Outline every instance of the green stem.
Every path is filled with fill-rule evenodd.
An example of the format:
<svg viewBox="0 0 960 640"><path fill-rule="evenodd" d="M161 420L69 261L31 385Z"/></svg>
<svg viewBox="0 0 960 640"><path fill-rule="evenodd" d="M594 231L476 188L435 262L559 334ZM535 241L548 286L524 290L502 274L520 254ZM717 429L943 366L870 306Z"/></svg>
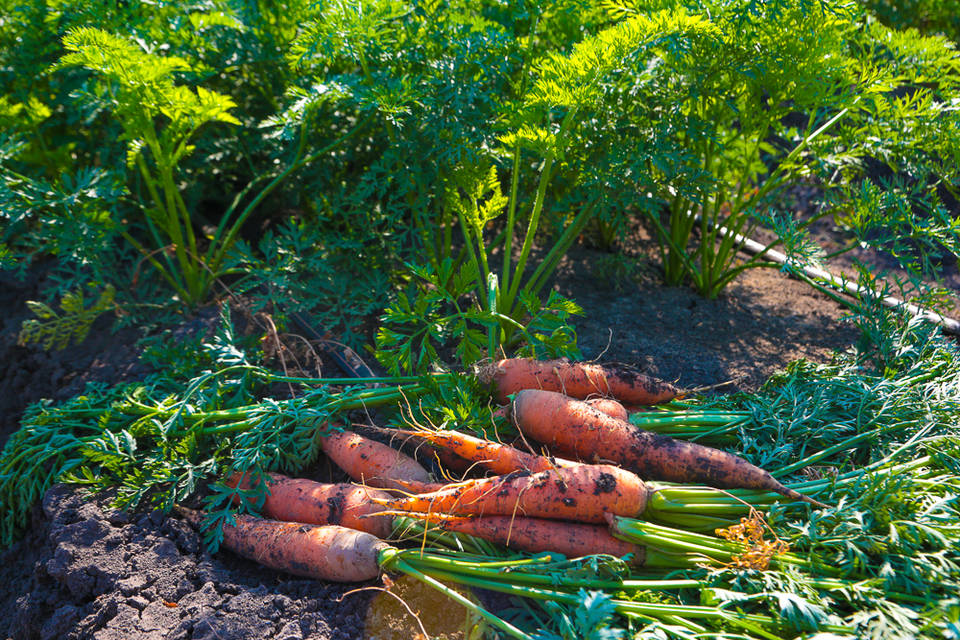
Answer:
<svg viewBox="0 0 960 640"><path fill-rule="evenodd" d="M552 274L560 260L567 252L591 217L596 205L596 200L583 208L566 228L530 278L527 284L523 287L523 291L530 294L537 295Z"/></svg>
<svg viewBox="0 0 960 640"><path fill-rule="evenodd" d="M568 129L572 124L577 112L577 108L572 108L567 113L563 120L559 131L554 141L554 146L545 158L533 207L521 251L507 295L503 305L503 309L513 309L516 296L538 226L546 195L546 190L552 175L552 169L556 154Z"/></svg>
<svg viewBox="0 0 960 640"><path fill-rule="evenodd" d="M339 138L318 151L301 160L306 140L306 120L301 131L301 138L297 152L293 162L261 190L231 225L230 229L222 240L220 238L228 222L228 215L222 220L212 241L208 253L208 257L212 256L208 261L211 270L215 275L219 270L226 253L232 245L246 220L263 200L290 174L307 165L334 149L357 133L371 120L373 116L367 116L354 127Z"/></svg>
<svg viewBox="0 0 960 640"><path fill-rule="evenodd" d="M489 622L509 635L520 640L533 640L533 638L516 627L480 607L456 591L447 587L432 577L419 571L404 561L399 556L395 556L391 559L386 561L382 566L389 569L394 569L416 578L460 604L469 610L479 615Z"/></svg>
<svg viewBox="0 0 960 640"><path fill-rule="evenodd" d="M513 230L516 220L516 216L520 169L521 151L520 143L517 143L514 148L508 212L505 230L504 251L501 288L506 291L510 288L510 267L512 256Z"/></svg>

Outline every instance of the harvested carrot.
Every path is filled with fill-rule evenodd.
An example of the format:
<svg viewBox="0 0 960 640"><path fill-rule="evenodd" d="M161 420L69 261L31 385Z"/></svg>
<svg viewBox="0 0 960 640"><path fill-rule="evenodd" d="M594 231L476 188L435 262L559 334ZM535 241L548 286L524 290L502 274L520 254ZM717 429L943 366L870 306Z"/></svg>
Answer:
<svg viewBox="0 0 960 640"><path fill-rule="evenodd" d="M495 385L498 400L502 403L507 401L507 396L523 389L540 389L559 392L581 399L593 396L612 396L624 403L646 405L662 403L674 398L681 392L670 384L642 374L625 365L613 363L605 365L570 361L566 359L539 361L531 359L506 359L488 364L477 375L482 382Z"/></svg>
<svg viewBox="0 0 960 640"><path fill-rule="evenodd" d="M393 481L398 485L394 492L399 491L409 494L421 494L430 493L444 489L452 483L408 481L398 479Z"/></svg>
<svg viewBox="0 0 960 640"><path fill-rule="evenodd" d="M438 431L419 430L415 431L399 431L399 433L420 438L441 449L449 451L488 470L500 475L523 470L534 472L544 471L561 466L574 466L581 463L560 459L554 459L539 455L525 452L512 446L487 440L452 430Z"/></svg>
<svg viewBox="0 0 960 640"><path fill-rule="evenodd" d="M591 398L586 400L587 404L594 408L610 416L624 421L628 420L629 416L628 410L619 402L615 399L599 397L601 398Z"/></svg>
<svg viewBox="0 0 960 640"><path fill-rule="evenodd" d="M223 546L237 554L270 568L305 577L341 582L356 582L374 579L380 574L378 552L391 547L387 543L368 533L334 525L314 525L263 519L247 515L237 515L235 525L223 525ZM200 528L203 516L197 511L181 508L179 512L196 528Z"/></svg>
<svg viewBox="0 0 960 640"><path fill-rule="evenodd" d="M329 458L357 482L375 487L391 489L405 489L395 480L402 480L420 482L432 482L429 473L414 459L386 445L351 432L344 431L333 433L320 439L322 448Z"/></svg>
<svg viewBox="0 0 960 640"><path fill-rule="evenodd" d="M501 516L467 517L433 514L426 519L437 524L444 530L472 535L514 549L532 553L551 552L561 553L569 558L576 558L593 554L606 554L622 557L632 553L630 565L643 566L646 556L646 548L613 537L607 527L588 524L561 522L537 518Z"/></svg>
<svg viewBox="0 0 960 640"><path fill-rule="evenodd" d="M588 461L612 461L636 473L642 478L692 484L702 484L722 488L747 488L773 491L794 499L820 504L812 499L784 486L764 470L735 455L712 448L642 430L625 421L619 420L593 408L585 403L552 391L524 390L516 394L511 410L519 429L527 436L545 444L557 453Z"/></svg>
<svg viewBox="0 0 960 640"><path fill-rule="evenodd" d="M350 484L327 484L301 478L292 478L271 472L267 478L269 492L262 506L262 514L271 519L321 525L338 525L366 532L381 538L390 536L392 519L385 516L371 517L384 508L374 503L371 498L389 499L390 495L384 491ZM250 490L258 484L247 476L241 481L241 474L235 474L226 481L227 486Z"/></svg>
<svg viewBox="0 0 960 640"><path fill-rule="evenodd" d="M578 465L539 472L519 471L494 477L451 484L437 492L378 502L389 509L410 512L468 515L489 515L522 516L601 523L605 521L605 514L636 516L644 511L647 499L647 488L637 476L620 468L608 465Z"/></svg>

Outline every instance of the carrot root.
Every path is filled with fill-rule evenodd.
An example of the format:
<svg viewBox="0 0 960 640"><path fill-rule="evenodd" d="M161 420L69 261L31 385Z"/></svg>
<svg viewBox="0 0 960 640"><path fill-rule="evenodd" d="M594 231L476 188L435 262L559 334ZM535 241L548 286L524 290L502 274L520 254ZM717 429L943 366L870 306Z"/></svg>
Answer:
<svg viewBox="0 0 960 640"><path fill-rule="evenodd" d="M490 363L479 371L478 376L481 381L494 386L499 403L507 402L508 396L523 389L539 389L564 393L569 396L582 399L594 396L612 396L623 403L645 405L663 403L676 397L682 392L673 385L640 373L629 366L617 363L597 364L570 361L566 359L543 361L520 358L513 358Z"/></svg>
<svg viewBox="0 0 960 640"><path fill-rule="evenodd" d="M331 460L357 482L379 488L404 490L395 480L423 482L432 482L429 473L414 459L386 445L351 432L344 431L331 433L321 439L322 449Z"/></svg>
<svg viewBox="0 0 960 640"><path fill-rule="evenodd" d="M381 538L390 536L392 519L385 517L372 517L383 508L373 502L373 498L390 499L390 494L377 489L349 484L328 484L300 478L291 478L271 472L267 478L269 492L261 509L263 515L271 519L321 525L338 525L366 532ZM241 479L240 474L235 474L226 481L227 486L250 489L259 483L248 477Z"/></svg>
<svg viewBox="0 0 960 640"><path fill-rule="evenodd" d="M517 393L512 406L512 413L519 428L525 435L545 444L555 453L587 461L612 461L644 478L691 484L703 484L720 488L747 488L773 491L791 498L819 505L816 501L784 486L764 470L733 454L694 443L679 440L639 429L628 422L616 419L582 402L555 392L539 390L524 390Z"/></svg>
<svg viewBox="0 0 960 640"><path fill-rule="evenodd" d="M425 519L437 524L444 530L471 535L514 549L531 553L552 552L560 553L569 558L576 558L593 554L607 554L619 557L631 555L630 565L641 566L645 563L646 548L613 537L606 526L555 521L526 517L493 516L467 517L432 514Z"/></svg>
<svg viewBox="0 0 960 640"><path fill-rule="evenodd" d="M643 482L633 474L617 467L606 465L579 465L535 473L520 471L494 477L451 484L440 491L404 498L376 502L392 510L426 513L444 513L462 515L491 515L522 516L602 523L606 513L636 517L646 508L647 489Z"/></svg>
<svg viewBox="0 0 960 640"><path fill-rule="evenodd" d="M223 525L223 547L269 568L304 577L341 582L356 582L374 579L380 574L380 568L377 560L380 552L391 547L387 543L368 533L334 525L314 525L263 519L247 515L237 515L234 525ZM201 527L202 513L181 507L180 512L195 528Z"/></svg>

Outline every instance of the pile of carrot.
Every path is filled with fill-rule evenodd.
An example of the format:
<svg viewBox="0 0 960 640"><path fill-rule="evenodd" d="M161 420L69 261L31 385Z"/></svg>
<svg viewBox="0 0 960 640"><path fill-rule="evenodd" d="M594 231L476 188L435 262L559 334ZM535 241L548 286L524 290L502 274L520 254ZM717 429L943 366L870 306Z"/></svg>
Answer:
<svg viewBox="0 0 960 640"><path fill-rule="evenodd" d="M527 450L450 430L391 430L394 435L426 444L437 458L463 470L490 476L438 482L416 460L387 445L348 431L338 430L319 437L322 450L358 484L327 484L273 474L258 477L236 474L224 480L235 492L235 504L259 495L263 504L247 504L265 518L243 515L224 527L223 546L267 566L295 574L331 580L353 581L374 578L379 571L378 557L387 547L394 516L415 516L442 530L470 535L525 552L551 551L574 557L598 553L621 556L640 566L647 556L645 548L614 536L607 526L617 518L642 518L653 491L648 481L768 490L794 500L820 504L778 482L769 473L730 453L642 430L628 422L627 406L663 403L683 394L678 388L623 367L554 360L507 359L492 363L479 372L497 400L508 403L505 413L521 434ZM198 513L182 510L189 522L198 523Z"/></svg>

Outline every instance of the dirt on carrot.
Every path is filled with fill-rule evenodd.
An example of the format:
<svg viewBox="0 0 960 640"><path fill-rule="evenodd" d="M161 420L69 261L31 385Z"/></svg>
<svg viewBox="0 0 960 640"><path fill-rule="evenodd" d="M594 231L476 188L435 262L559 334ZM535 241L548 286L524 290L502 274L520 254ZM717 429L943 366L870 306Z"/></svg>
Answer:
<svg viewBox="0 0 960 640"><path fill-rule="evenodd" d="M625 404L648 405L666 402L676 397L681 391L668 383L643 374L623 363L598 364L570 361L566 359L540 361L531 359L515 358L492 362L481 369L478 376L483 383L493 385L497 400L501 403L507 402L508 396L524 389L539 389L560 392L572 397L583 399L595 396L611 396Z"/></svg>
<svg viewBox="0 0 960 640"><path fill-rule="evenodd" d="M384 444L348 431L330 433L321 439L321 447L328 457L354 480L363 484L380 488L405 490L396 480L420 482L432 482L430 475L416 460Z"/></svg>
<svg viewBox="0 0 960 640"><path fill-rule="evenodd" d="M389 536L393 519L387 517L371 517L384 508L373 502L373 498L390 499L390 493L372 488L348 484L327 484L301 478L292 478L276 473L269 473L266 478L268 494L262 506L262 514L270 519L324 525L338 525L366 532L381 538ZM241 479L240 474L234 474L225 482L228 486L251 490L260 482L248 477Z"/></svg>
<svg viewBox="0 0 960 640"><path fill-rule="evenodd" d="M376 578L379 574L378 554L382 550L390 548L389 544L368 533L334 525L313 525L264 519L246 515L237 515L235 525L223 525L223 547L264 566L295 575L317 579L341 582L359 582ZM200 528L203 517L201 512L180 508L179 512L193 527Z"/></svg>
<svg viewBox="0 0 960 640"><path fill-rule="evenodd" d="M572 559L592 554L606 554L622 557L630 555L629 563L635 566L643 566L646 555L645 548L613 537L605 526L567 522L527 517L494 516L472 517L433 515L427 518L445 530L472 535L510 548L531 553L556 552Z"/></svg>
<svg viewBox="0 0 960 640"><path fill-rule="evenodd" d="M521 516L571 520L579 522L603 523L607 514L636 516L644 511L647 499L647 488L636 475L614 466L606 465L579 465L535 473L520 471L494 477L451 484L437 492L379 502L390 510L467 515L492 515Z"/></svg>
<svg viewBox="0 0 960 640"><path fill-rule="evenodd" d="M519 429L526 435L546 445L555 453L590 462L613 462L635 473L645 480L660 480L690 484L701 484L721 488L747 488L773 491L794 499L819 504L814 500L784 486L764 470L735 455L720 450L642 430L627 422L612 417L580 401L555 392L539 390L523 390L516 394L512 407L512 414Z"/></svg>

